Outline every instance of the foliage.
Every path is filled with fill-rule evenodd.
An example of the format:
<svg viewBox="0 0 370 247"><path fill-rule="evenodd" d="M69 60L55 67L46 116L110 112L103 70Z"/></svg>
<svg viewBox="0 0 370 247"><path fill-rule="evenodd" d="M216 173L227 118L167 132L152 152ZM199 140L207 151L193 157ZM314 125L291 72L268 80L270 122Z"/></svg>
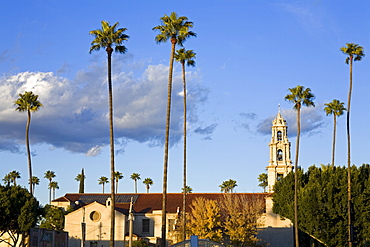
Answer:
<svg viewBox="0 0 370 247"><path fill-rule="evenodd" d="M102 184L102 191L104 194L104 188L106 183L109 183L109 181L107 177L103 176L98 179L99 185Z"/></svg>
<svg viewBox="0 0 370 247"><path fill-rule="evenodd" d="M264 173L260 174L259 173L258 180L260 183L257 185L263 188L264 192L266 192L266 188L268 185L268 174Z"/></svg>
<svg viewBox="0 0 370 247"><path fill-rule="evenodd" d="M51 195L52 187L50 186L53 178L56 177L55 172L50 170L46 171L44 174L44 178L48 179L49 181L49 204L51 201Z"/></svg>
<svg viewBox="0 0 370 247"><path fill-rule="evenodd" d="M221 185L219 185L219 186L221 190L221 192L228 193L232 193L234 188L237 186L237 182L235 180L231 179L230 179L226 181L223 181Z"/></svg>
<svg viewBox="0 0 370 247"><path fill-rule="evenodd" d="M84 182L86 178L86 176L84 174L84 170L83 167L81 173L76 176L75 180L79 182L79 193L84 193Z"/></svg>
<svg viewBox="0 0 370 247"><path fill-rule="evenodd" d="M186 191L184 192L188 193L192 193L193 191L193 189L189 186L187 184L186 189ZM181 188L183 194L184 191L184 188Z"/></svg>
<svg viewBox="0 0 370 247"><path fill-rule="evenodd" d="M134 183L135 193L137 193L137 180L141 180L140 174L136 173L133 173L130 177L133 181L134 179Z"/></svg>
<svg viewBox="0 0 370 247"><path fill-rule="evenodd" d="M145 178L143 181L144 185L145 183L147 193L149 193L150 187L150 186L154 184L153 180L150 178Z"/></svg>
<svg viewBox="0 0 370 247"><path fill-rule="evenodd" d="M347 246L348 237L347 230L348 225L347 210L347 168L341 167L322 166L320 168L313 166L309 167L308 171L303 173L302 169L298 171L299 191L298 197L300 230L316 238L328 246ZM370 167L367 163L360 167L352 166L351 171L353 206L352 224L359 230L355 238L355 242L361 243L370 238ZM293 174L289 173L287 176L276 183L274 188L275 192L273 196L273 212L279 214L294 221L293 212L293 187L294 183Z"/></svg>
<svg viewBox="0 0 370 247"><path fill-rule="evenodd" d="M114 175L116 186L116 194L118 191L118 186L119 180L123 179L124 177L122 173L118 171L116 171L115 170Z"/></svg>
<svg viewBox="0 0 370 247"><path fill-rule="evenodd" d="M20 243L24 242L29 233L30 228L36 226L37 221L41 215L41 211L39 206L39 202L30 194L28 190L19 186L0 186L0 243L2 242L7 244L10 246L15 246ZM10 237L10 239L1 238L4 234L8 234Z"/></svg>
<svg viewBox="0 0 370 247"><path fill-rule="evenodd" d="M133 247L148 247L148 242L144 241L146 240L140 239L139 240L133 241L132 244Z"/></svg>
<svg viewBox="0 0 370 247"><path fill-rule="evenodd" d="M43 209L45 215L41 222L40 227L41 228L43 228L53 230L62 231L64 228L64 221L65 221L64 217L65 213L62 208L57 207L52 205L46 205Z"/></svg>
<svg viewBox="0 0 370 247"><path fill-rule="evenodd" d="M191 235L196 235L202 239L208 239L212 241L220 242L222 238L221 222L220 221L221 216L220 212L220 208L215 200L204 199L203 197L199 197L192 201L191 209L191 213L189 217L189 224L187 228L190 232Z"/></svg>

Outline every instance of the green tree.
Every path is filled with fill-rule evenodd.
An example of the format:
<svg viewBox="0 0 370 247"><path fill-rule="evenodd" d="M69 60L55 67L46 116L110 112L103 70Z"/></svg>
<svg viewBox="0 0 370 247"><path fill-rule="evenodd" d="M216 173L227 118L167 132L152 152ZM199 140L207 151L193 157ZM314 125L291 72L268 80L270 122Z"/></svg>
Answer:
<svg viewBox="0 0 370 247"><path fill-rule="evenodd" d="M110 246L114 247L114 240L115 218L115 191L114 174L115 170L114 153L114 144L113 121L113 96L111 72L111 65L112 55L113 51L123 54L128 50L123 44L123 42L128 40L129 36L124 33L127 29L125 28L117 28L119 24L118 22L111 26L108 21L101 21L102 28L90 31L89 33L94 36L94 40L91 42L90 53L93 51L98 51L103 47L107 53L108 66L108 85L109 107L109 115L110 137L110 151L111 161L110 165L111 173L111 199L112 199L111 216Z"/></svg>
<svg viewBox="0 0 370 247"><path fill-rule="evenodd" d="M84 193L84 182L86 178L86 176L84 174L84 170L83 167L81 173L76 176L75 180L79 182L79 193Z"/></svg>
<svg viewBox="0 0 370 247"><path fill-rule="evenodd" d="M187 185L185 188L186 188L185 193L188 193L186 194L191 193L193 192L193 189L189 186ZM182 193L184 193L184 187L182 188L181 189Z"/></svg>
<svg viewBox="0 0 370 247"><path fill-rule="evenodd" d="M56 177L55 172L50 170L46 171L44 174L44 178L48 179L49 181L49 205L51 201L51 194L52 188L50 186L51 183L53 178Z"/></svg>
<svg viewBox="0 0 370 247"><path fill-rule="evenodd" d="M59 188L58 182L54 181L53 181L49 183L49 187L48 188L53 191L53 201L55 198L55 193L56 189L60 189Z"/></svg>
<svg viewBox="0 0 370 247"><path fill-rule="evenodd" d="M39 218L40 218L41 212L38 201L26 189L19 186L0 186L0 232L0 236L3 236L4 234L8 234L10 238L1 238L0 243L1 242L10 246L21 246L26 244L26 240L28 237L30 228L35 227Z"/></svg>
<svg viewBox="0 0 370 247"><path fill-rule="evenodd" d="M186 39L192 36L196 36L196 34L189 29L193 27L193 22L189 21L187 17L183 16L178 16L175 12L171 12L170 16L165 15L160 18L161 25L154 27L153 30L158 30L160 33L155 37L156 43L160 43L167 42L169 39L171 43L171 49L169 67L168 85L166 119L165 143L164 154L163 189L162 212L162 222L161 231L162 241L161 243L162 247L165 247L166 243L166 225L167 189L167 179L168 157L169 137L170 123L171 101L172 88L173 66L176 44L182 46Z"/></svg>
<svg viewBox="0 0 370 247"><path fill-rule="evenodd" d="M152 184L153 186L153 180L150 178L145 178L143 181L144 185L145 183L146 188L146 192L149 193L149 191Z"/></svg>
<svg viewBox="0 0 370 247"><path fill-rule="evenodd" d="M140 176L141 175L137 173L133 173L130 177L133 181L134 179L134 185L135 193L137 193L137 180L141 180Z"/></svg>
<svg viewBox="0 0 370 247"><path fill-rule="evenodd" d="M333 124L334 122L333 133L332 154L332 164L331 162L332 167L334 167L335 151L336 133L336 119L337 115L338 117L344 114L344 111L347 109L344 107L344 103L336 99L333 100L333 101L329 103L325 103L326 107L324 109L326 113L326 115L333 115L334 119Z"/></svg>
<svg viewBox="0 0 370 247"><path fill-rule="evenodd" d="M351 43L346 43L346 47L341 47L340 50L347 56L345 61L349 66L349 86L347 106L347 145L348 150L347 155L347 160L348 172L347 176L348 180L348 219L348 232L349 246L352 247L352 240L351 205L351 169L350 171L351 163L351 157L350 124L350 109L351 105L352 87L352 79L353 65L353 61L360 61L365 56L364 52L363 47L357 44Z"/></svg>
<svg viewBox="0 0 370 247"><path fill-rule="evenodd" d="M183 122L184 140L183 151L183 185L185 189L187 183L186 178L187 170L186 166L187 158L187 121L187 92L185 72L185 62L187 66L195 66L194 58L196 57L196 53L191 50L185 50L185 48L180 48L182 49L177 50L174 56L175 60L181 63L182 67L183 92L183 103L184 107ZM184 211L182 215L183 228L183 236L182 240L185 241L186 231L186 192L184 189L183 194L183 207Z"/></svg>
<svg viewBox="0 0 370 247"><path fill-rule="evenodd" d="M220 208L217 202L218 201L206 199L202 197L199 197L194 200L190 206L191 212L189 216L189 224L188 229L191 235L196 235L202 239L208 239L212 241L220 242L222 238L221 221L220 222L221 216Z"/></svg>
<svg viewBox="0 0 370 247"><path fill-rule="evenodd" d="M315 97L311 92L311 88L305 88L299 85L294 88L289 88L290 94L286 95L285 99L294 104L294 108L297 112L297 134L296 145L295 160L295 164L294 171L298 171L298 159L299 151L300 131L300 123L301 117L300 119L301 109L302 105L309 107L311 106L315 106L313 101ZM297 192L298 194L297 185L297 177L295 176L294 198L295 210L295 218L294 222L295 228L295 247L299 247L298 228L298 215Z"/></svg>
<svg viewBox="0 0 370 247"><path fill-rule="evenodd" d="M116 186L116 194L118 191L118 184L119 180L123 179L124 178L123 174L118 171L116 171L114 175L116 184L115 188Z"/></svg>
<svg viewBox="0 0 370 247"><path fill-rule="evenodd" d="M38 177L34 176L33 176L31 181L33 190L33 193L35 193L35 186L38 185L39 185L40 179Z"/></svg>
<svg viewBox="0 0 370 247"><path fill-rule="evenodd" d="M104 195L104 188L106 183L109 183L109 181L107 177L103 176L98 179L99 185L101 184L102 186L102 192Z"/></svg>
<svg viewBox="0 0 370 247"><path fill-rule="evenodd" d="M226 181L223 181L221 185L219 185L219 186L221 190L221 192L228 193L232 193L234 189L237 185L237 182L235 181L236 180L230 179Z"/></svg>
<svg viewBox="0 0 370 247"><path fill-rule="evenodd" d="M2 180L3 181L5 185L10 186L11 182L12 184L12 179L10 173L6 174Z"/></svg>
<svg viewBox="0 0 370 247"><path fill-rule="evenodd" d="M9 174L12 181L15 186L17 185L16 183L16 179L21 178L20 173L18 171L14 170L9 173Z"/></svg>
<svg viewBox="0 0 370 247"><path fill-rule="evenodd" d="M57 207L52 205L46 205L43 209L45 215L41 221L40 228L43 228L51 230L63 231L64 229L64 225L65 219L64 217L65 213L62 208Z"/></svg>
<svg viewBox="0 0 370 247"><path fill-rule="evenodd" d="M266 192L266 188L268 185L268 175L265 173L261 173L263 174L259 174L258 178L258 182L261 182L257 185L263 188L264 192Z"/></svg>
<svg viewBox="0 0 370 247"><path fill-rule="evenodd" d="M17 106L15 110L21 112L27 112L28 115L26 127L26 145L28 158L28 162L29 180L33 179L32 178L32 173L31 154L29 142L29 130L31 119L31 112L35 112L39 110L43 105L42 104L38 99L38 95L33 94L32 90L31 92L26 92L23 94L19 94L19 98L14 102ZM32 184L30 184L30 193L33 194L32 189Z"/></svg>

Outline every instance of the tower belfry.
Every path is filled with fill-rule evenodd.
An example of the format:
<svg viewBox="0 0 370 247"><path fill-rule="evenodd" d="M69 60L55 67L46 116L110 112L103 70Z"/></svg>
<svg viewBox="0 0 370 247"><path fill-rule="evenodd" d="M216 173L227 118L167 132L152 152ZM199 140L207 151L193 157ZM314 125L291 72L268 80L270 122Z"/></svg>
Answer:
<svg viewBox="0 0 370 247"><path fill-rule="evenodd" d="M287 127L286 120L284 120L280 113L280 104L276 118L272 122L272 136L271 141L269 144L270 152L270 156L269 165L265 168L267 168L268 180L268 192L273 192L273 187L275 182L286 176L292 169L292 163L290 153L290 143L287 136Z"/></svg>

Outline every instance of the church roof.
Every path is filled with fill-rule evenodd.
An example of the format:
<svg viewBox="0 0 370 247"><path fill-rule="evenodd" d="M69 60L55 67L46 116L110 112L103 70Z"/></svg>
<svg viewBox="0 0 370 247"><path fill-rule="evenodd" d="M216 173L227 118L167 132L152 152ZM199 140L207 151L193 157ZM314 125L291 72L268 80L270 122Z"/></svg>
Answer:
<svg viewBox="0 0 370 247"><path fill-rule="evenodd" d="M116 210L127 215L129 209L131 198L133 198L133 208L136 213L151 213L155 210L162 210L162 193L142 193L122 194L120 193L115 195L116 203ZM94 193L75 193L77 194L67 193L66 195L57 199L53 200L53 202L70 202L76 209L82 206L95 202L105 204L106 200L110 197L110 194ZM167 213L176 213L178 208L182 208L183 193L167 193ZM187 193L187 210L190 210L190 206L193 200L199 197L203 197L207 199L217 200L222 198L226 193ZM239 196L244 196L250 199L255 198L265 200L265 197L270 196L270 193L228 193L228 195ZM79 201L78 205L74 202Z"/></svg>

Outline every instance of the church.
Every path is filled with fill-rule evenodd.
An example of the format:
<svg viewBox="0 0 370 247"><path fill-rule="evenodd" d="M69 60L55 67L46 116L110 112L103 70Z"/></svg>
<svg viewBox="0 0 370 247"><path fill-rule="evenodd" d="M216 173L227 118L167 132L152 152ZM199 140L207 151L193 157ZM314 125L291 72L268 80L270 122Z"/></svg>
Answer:
<svg viewBox="0 0 370 247"><path fill-rule="evenodd" d="M259 229L258 238L262 240L261 244L267 245L271 247L286 247L293 246L293 229L291 221L273 213L272 208L273 203L272 196L274 184L280 179L288 174L293 169L292 165L290 149L291 145L287 135L288 127L286 121L281 115L279 110L278 114L272 122L271 142L269 143L270 157L267 168L268 180L267 193L237 193L247 197L261 197L264 201L265 209L260 221L262 226ZM109 246L110 220L111 201L110 194L92 193L67 193L66 195L52 201L51 204L66 209L71 208L76 209L65 216L65 230L69 235L69 247L78 247L82 246L91 247L101 247ZM162 193L134 193L132 194L120 193L116 194L115 215L115 236L116 246L123 247L125 242L128 241L130 203L133 203L133 213L134 217L133 226L133 234L138 238L144 239L154 245L158 246L161 240L162 200ZM175 223L179 212L182 210L182 193L168 193L167 218L167 241L171 242ZM225 193L189 193L187 196L187 205L189 206L195 198L200 197L216 200L221 197ZM191 208L187 208L188 213Z"/></svg>

